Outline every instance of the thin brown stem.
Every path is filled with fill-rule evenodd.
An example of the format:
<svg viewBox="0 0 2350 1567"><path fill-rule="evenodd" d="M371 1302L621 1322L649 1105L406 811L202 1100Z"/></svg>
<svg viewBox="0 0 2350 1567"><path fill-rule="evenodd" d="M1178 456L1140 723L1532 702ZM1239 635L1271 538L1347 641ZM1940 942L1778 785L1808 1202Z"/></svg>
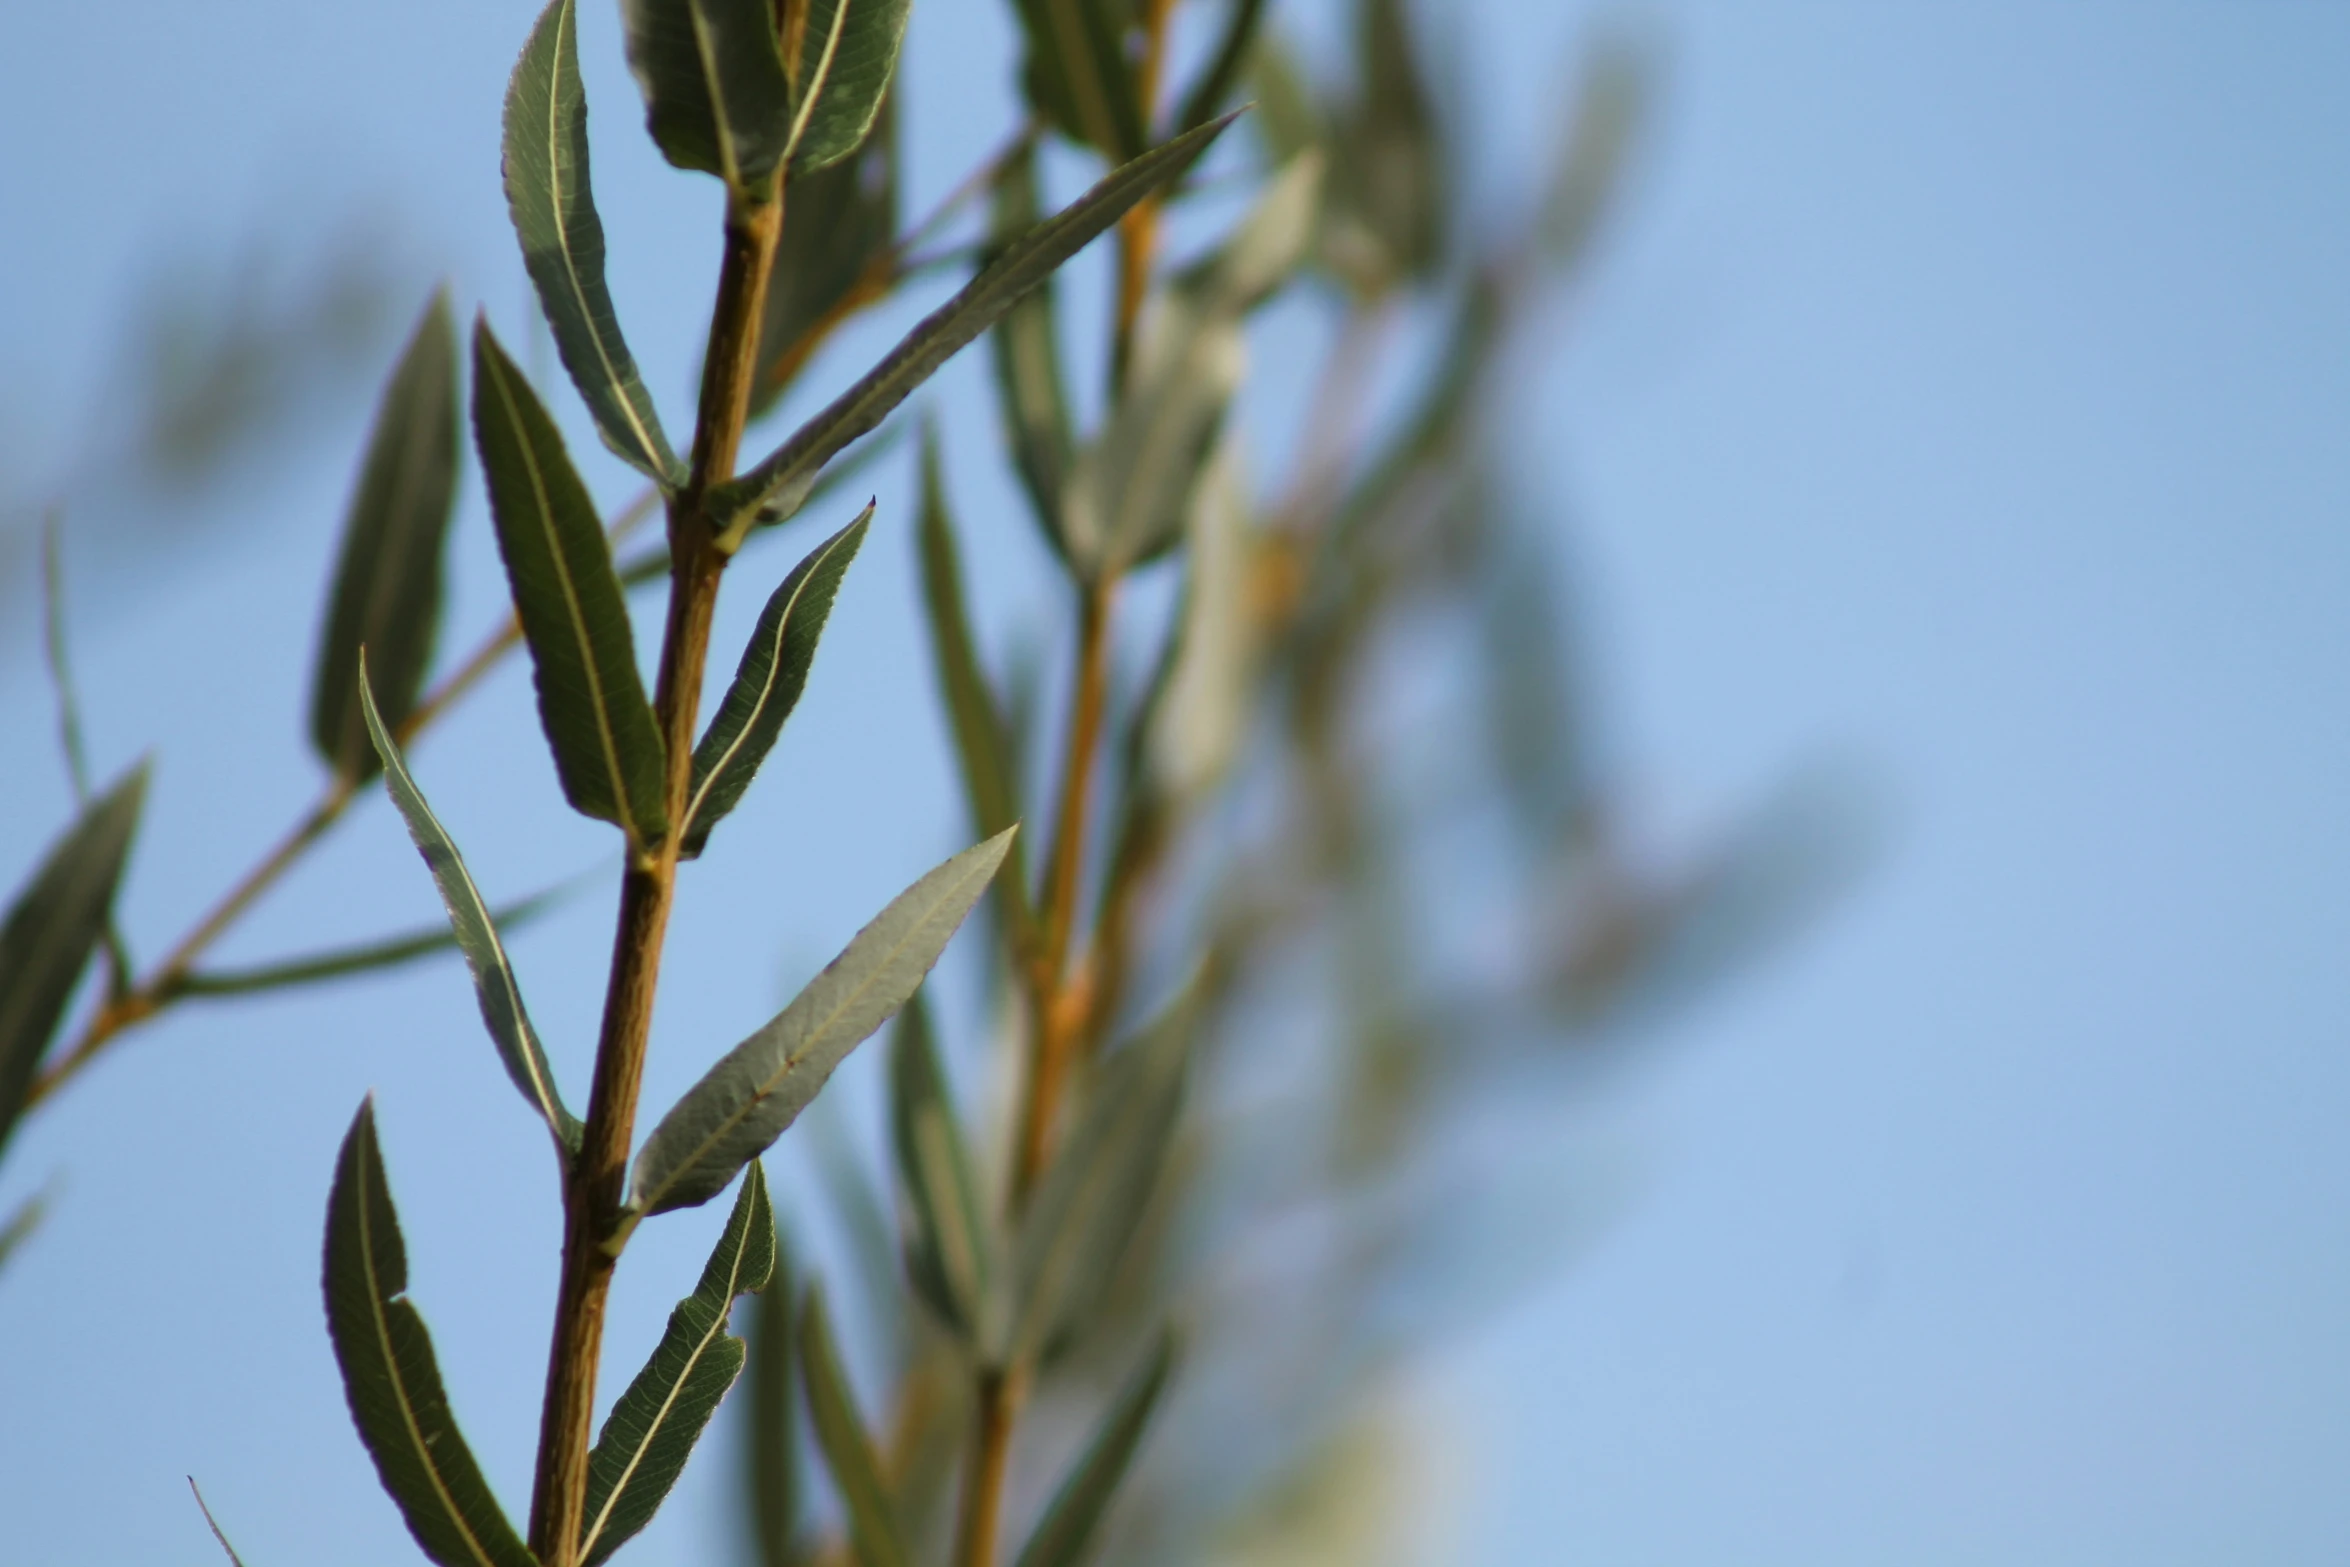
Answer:
<svg viewBox="0 0 2350 1567"><path fill-rule="evenodd" d="M667 750L666 798L672 829L659 844L637 847L624 877L593 1085L581 1148L566 1173L564 1255L550 1351L530 1527L530 1547L545 1567L574 1567L583 1516L601 1340L623 1209L624 1181L678 859L678 843L690 784L693 741L716 598L726 561L704 516L703 497L733 473L750 398L761 305L781 228L782 202L731 205L688 480L669 506L671 590L654 705Z"/></svg>
<svg viewBox="0 0 2350 1567"><path fill-rule="evenodd" d="M1154 194L1139 201L1120 222L1118 233L1118 288L1112 340L1112 388L1123 387L1130 371L1135 335L1151 278L1158 236L1159 198ZM1138 69L1137 95L1148 117L1155 102L1164 68L1167 33L1174 0L1147 0L1143 18L1144 46Z"/></svg>
<svg viewBox="0 0 2350 1567"><path fill-rule="evenodd" d="M960 1499L954 1559L955 1567L993 1567L1017 1392L1009 1376L991 1371L980 1374L977 1391L973 1448Z"/></svg>

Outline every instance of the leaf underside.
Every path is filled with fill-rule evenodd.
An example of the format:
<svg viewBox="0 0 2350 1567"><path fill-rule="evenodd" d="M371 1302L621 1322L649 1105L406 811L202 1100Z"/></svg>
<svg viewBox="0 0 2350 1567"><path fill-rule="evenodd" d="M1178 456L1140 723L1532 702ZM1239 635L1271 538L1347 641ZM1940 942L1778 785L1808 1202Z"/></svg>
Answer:
<svg viewBox="0 0 2350 1567"><path fill-rule="evenodd" d="M647 103L647 131L673 165L717 175L738 193L764 192L789 142L791 111L790 94L775 32L775 14L769 0L625 0L622 7L629 64Z"/></svg>

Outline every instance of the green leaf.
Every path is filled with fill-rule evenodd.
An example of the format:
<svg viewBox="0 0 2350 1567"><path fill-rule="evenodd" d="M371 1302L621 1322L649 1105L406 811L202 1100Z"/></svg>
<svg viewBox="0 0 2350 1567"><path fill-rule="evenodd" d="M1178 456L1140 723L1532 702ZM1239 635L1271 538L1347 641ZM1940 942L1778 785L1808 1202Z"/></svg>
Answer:
<svg viewBox="0 0 2350 1567"><path fill-rule="evenodd" d="M1226 27L1209 64L1186 95L1174 121L1178 129L1186 130L1209 121L1225 104L1255 49L1263 13L1263 0L1229 0Z"/></svg>
<svg viewBox="0 0 2350 1567"><path fill-rule="evenodd" d="M898 224L897 117L894 95L885 99L869 138L857 153L812 173L795 174L789 187L789 208L767 284L750 408L753 419L769 409L805 363L808 336L854 307L853 296L872 271L876 283L885 279ZM866 297L878 300L883 290L874 286Z"/></svg>
<svg viewBox="0 0 2350 1567"><path fill-rule="evenodd" d="M169 989L172 996L219 997L249 994L301 986L394 967L460 947L455 928L445 924L277 962L243 968L195 970L179 978ZM557 905L590 878L582 876L488 911L488 920L493 929L510 932Z"/></svg>
<svg viewBox="0 0 2350 1567"><path fill-rule="evenodd" d="M801 1307L798 1343L807 1402L819 1443L849 1516L850 1530L861 1567L911 1567L912 1558L897 1522L895 1508L865 1426L857 1410L831 1332L821 1290L811 1286Z"/></svg>
<svg viewBox="0 0 2350 1567"><path fill-rule="evenodd" d="M906 1243L907 1272L914 1289L947 1326L975 1345L989 1336L982 1329L994 1251L986 1209L932 1039L926 1008L918 994L905 1008L896 1027L891 1056L891 1119L894 1154L914 1222Z"/></svg>
<svg viewBox="0 0 2350 1567"><path fill-rule="evenodd" d="M71 828L57 841L0 922L0 1148L4 1148L24 1105L44 1053L60 1025L86 965L108 930L112 904L142 807L147 772L143 763L83 810Z"/></svg>
<svg viewBox="0 0 2350 1567"><path fill-rule="evenodd" d="M1093 1316L1155 1187L1176 1122L1195 1019L1189 992L1171 1005L1131 1043L1105 1060L1085 1111L1050 1167L1023 1218L1014 1264L1014 1317L1004 1362L1015 1364L1056 1355Z"/></svg>
<svg viewBox="0 0 2350 1567"><path fill-rule="evenodd" d="M974 821L982 835L1004 833L1020 816L1004 721L980 665L967 619L958 554L940 473L935 431L925 426L919 542L922 582L938 678L953 733ZM1024 941L1029 922L1027 873L1022 845L1014 840L997 886L1010 931Z"/></svg>
<svg viewBox="0 0 2350 1567"><path fill-rule="evenodd" d="M338 775L355 783L371 775L377 763L357 702L357 671L362 647L371 652L380 706L395 727L412 713L427 674L442 603L444 543L456 495L460 400L456 338L445 289L435 293L384 391L360 475L346 515L340 558L317 657L311 706L311 740L320 755Z"/></svg>
<svg viewBox="0 0 2350 1567"><path fill-rule="evenodd" d="M1429 277L1442 262L1446 222L1443 160L1431 101L1417 62L1402 0L1363 0L1356 11L1360 94L1343 112L1329 144L1334 161L1333 197L1320 259L1360 296L1376 297L1402 282Z"/></svg>
<svg viewBox="0 0 2350 1567"><path fill-rule="evenodd" d="M910 12L910 0L810 0L796 66L791 75L795 90L789 154L794 177L819 171L854 153L872 129L893 74Z"/></svg>
<svg viewBox="0 0 2350 1567"><path fill-rule="evenodd" d="M906 428L902 422L887 426L822 473L805 499L811 506L848 486L895 446ZM624 589L634 589L667 577L671 568L667 541L657 541L617 567Z"/></svg>
<svg viewBox="0 0 2350 1567"><path fill-rule="evenodd" d="M728 1184L743 1164L758 1156L810 1104L837 1064L911 997L1000 865L1011 838L1008 831L962 852L932 870L890 903L779 1015L727 1054L663 1116L636 1159L630 1207L643 1215L705 1202Z"/></svg>
<svg viewBox="0 0 2350 1567"><path fill-rule="evenodd" d="M759 1567L804 1567L807 1553L799 1532L803 1480L797 1433L795 1366L792 1338L793 1292L790 1285L789 1254L779 1241L775 1276L754 1302L748 1334L751 1432L744 1446L745 1478Z"/></svg>
<svg viewBox="0 0 2350 1567"><path fill-rule="evenodd" d="M1072 457L1071 423L1063 384L1053 286L1048 278L1004 315L991 334L998 402L1015 466L1049 541L1065 560L1069 557L1060 517L1063 491ZM995 190L994 224L1004 244L1033 227L1039 218L1034 149L1029 147L1007 162Z"/></svg>
<svg viewBox="0 0 2350 1567"><path fill-rule="evenodd" d="M504 111L504 183L511 216L558 349L606 444L623 459L671 491L683 481L684 469L667 439L620 329L605 279L605 240L590 186L585 97L577 62L575 0L552 0L542 13L511 78Z"/></svg>
<svg viewBox="0 0 2350 1567"><path fill-rule="evenodd" d="M46 1216L49 1204L49 1195L45 1191L36 1193L21 1204L0 1227L0 1268L4 1268L13 1255L37 1229Z"/></svg>
<svg viewBox="0 0 2350 1567"><path fill-rule="evenodd" d="M1029 230L980 271L964 289L914 327L872 371L796 431L780 448L738 479L712 491L709 518L722 537L739 537L760 512L787 515L800 504L822 466L854 440L871 430L947 360L991 325L1062 263L1114 223L1146 195L1178 177L1232 119L1229 115L1152 150L1114 171L1071 206Z"/></svg>
<svg viewBox="0 0 2350 1567"><path fill-rule="evenodd" d="M1076 1467L1068 1475L1013 1567L1078 1567L1129 1466L1171 1372L1176 1354L1172 1332L1161 1330L1146 1361L1120 1391Z"/></svg>
<svg viewBox="0 0 2350 1567"><path fill-rule="evenodd" d="M323 1276L328 1324L354 1422L383 1482L425 1554L445 1567L536 1567L535 1559L509 1523L484 1479L450 1410L427 1329L414 1304L403 1297L408 1282L405 1251L381 1160L371 1098L363 1103L342 1146L328 1211Z"/></svg>
<svg viewBox="0 0 2350 1567"><path fill-rule="evenodd" d="M447 909L451 931L471 971L482 1017L512 1082L545 1121L560 1150L577 1152L582 1134L581 1124L564 1106L489 909L453 841L427 803L382 722L365 685L366 663L363 655L360 670L362 710L383 765L385 785L431 875Z"/></svg>
<svg viewBox="0 0 2350 1567"><path fill-rule="evenodd" d="M622 0L628 62L646 101L648 132L669 163L717 175L740 195L764 195L787 148L792 129L792 105L770 0Z"/></svg>
<svg viewBox="0 0 2350 1567"><path fill-rule="evenodd" d="M666 831L664 745L637 668L631 624L597 510L564 451L560 434L522 375L481 320L474 331L474 423L494 520L520 623L532 655L540 713L567 799L581 813L618 824L639 844L651 843Z"/></svg>
<svg viewBox="0 0 2350 1567"><path fill-rule="evenodd" d="M745 1362L745 1343L725 1331L734 1298L768 1288L777 1257L774 1218L761 1166L751 1162L729 1220L693 1292L678 1303L650 1360L613 1405L591 1457L579 1558L586 1567L602 1562L651 1520Z"/></svg>
<svg viewBox="0 0 2350 1567"><path fill-rule="evenodd" d="M698 856L715 825L736 806L772 747L801 694L841 579L864 539L875 507L870 501L853 522L812 551L784 580L761 612L733 680L695 752L682 849L685 856Z"/></svg>
<svg viewBox="0 0 2350 1567"><path fill-rule="evenodd" d="M1131 9L1117 0L1016 0L1028 48L1022 80L1030 102L1041 115L1072 140L1095 148L1115 163L1133 159L1147 143L1143 107L1138 96L1136 74L1125 53L1124 38Z"/></svg>

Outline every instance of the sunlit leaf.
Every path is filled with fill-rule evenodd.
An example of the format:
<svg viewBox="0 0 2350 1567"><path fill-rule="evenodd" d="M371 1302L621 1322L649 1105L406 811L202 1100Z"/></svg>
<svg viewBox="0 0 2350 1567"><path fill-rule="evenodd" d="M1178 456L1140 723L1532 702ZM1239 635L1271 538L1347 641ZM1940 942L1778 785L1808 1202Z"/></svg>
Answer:
<svg viewBox="0 0 2350 1567"><path fill-rule="evenodd" d="M1162 1330L1154 1341L1151 1354L1120 1391L1077 1464L1064 1481L1013 1567L1079 1567L1142 1439L1174 1364L1175 1347L1172 1333Z"/></svg>
<svg viewBox="0 0 2350 1567"><path fill-rule="evenodd" d="M474 424L498 538L520 622L532 655L540 715L567 799L581 813L618 824L640 843L650 843L665 831L663 743L636 664L633 632L597 509L566 455L559 431L483 320L474 333Z"/></svg>
<svg viewBox="0 0 2350 1567"><path fill-rule="evenodd" d="M910 0L810 0L792 79L794 98L790 151L793 176L819 171L847 157L861 145L874 125L896 64L910 10Z"/></svg>
<svg viewBox="0 0 2350 1567"><path fill-rule="evenodd" d="M849 1515L850 1529L860 1567L911 1567L912 1558L903 1538L877 1456L855 1403L835 1345L821 1291L812 1286L801 1307L798 1340L803 1381L812 1422L829 1468Z"/></svg>
<svg viewBox="0 0 2350 1567"><path fill-rule="evenodd" d="M1179 176L1232 119L1229 115L1161 146L1114 171L1080 199L1010 244L952 299L918 323L876 367L739 479L714 490L708 516L722 537L737 537L761 512L787 515L799 506L823 465L851 442L871 430L949 358L994 323L1027 292L1151 192Z"/></svg>
<svg viewBox="0 0 2350 1567"><path fill-rule="evenodd" d="M585 99L577 62L575 0L551 0L535 26L507 89L504 117L504 181L510 214L562 360L588 406L603 439L616 455L672 490L685 477L622 335L605 278L605 239L590 188Z"/></svg>
<svg viewBox="0 0 2350 1567"><path fill-rule="evenodd" d="M651 1520L745 1362L745 1343L725 1331L735 1297L768 1288L777 1257L774 1219L761 1166L751 1161L729 1220L693 1292L678 1303L651 1358L613 1405L591 1457L579 1554L586 1567L602 1562Z"/></svg>
<svg viewBox="0 0 2350 1567"><path fill-rule="evenodd" d="M311 741L323 759L342 777L356 781L371 775L378 762L357 705L357 670L363 646L370 655L379 707L395 727L413 710L427 674L442 603L444 542L455 501L460 409L456 336L445 291L435 292L384 392L345 523L338 567L318 651L311 705Z"/></svg>
<svg viewBox="0 0 2350 1567"><path fill-rule="evenodd" d="M370 1100L364 1102L343 1143L328 1211L323 1282L329 1329L353 1419L383 1482L424 1552L444 1567L536 1567L535 1558L513 1529L481 1474L449 1407L428 1332L414 1304L406 1299L407 1263L395 1209L390 1198Z"/></svg>
<svg viewBox="0 0 2350 1567"><path fill-rule="evenodd" d="M974 823L982 834L1000 834L1021 817L1004 722L979 661L966 614L959 560L941 476L934 432L925 429L919 543L923 593L929 621L935 666L956 746ZM1017 935L1028 927L1027 875L1023 846L1014 839L997 888L1010 928Z"/></svg>
<svg viewBox="0 0 2350 1567"><path fill-rule="evenodd" d="M764 607L744 651L735 677L695 751L682 848L685 855L699 855L712 829L741 799L799 699L841 580L865 536L875 507L870 502L852 523L821 544L789 574Z"/></svg>
<svg viewBox="0 0 2350 1567"><path fill-rule="evenodd" d="M1115 163L1134 158L1146 144L1144 110L1138 95L1135 69L1125 54L1124 39L1130 8L1116 0L1016 0L1028 48L1022 79L1031 104L1065 136L1094 148Z"/></svg>
<svg viewBox="0 0 2350 1567"><path fill-rule="evenodd" d="M358 675L363 716L383 766L385 784L433 878L448 913L451 930L471 972L483 1020L513 1083L544 1120L561 1149L577 1151L583 1129L562 1102L543 1048L529 1020L519 987L489 910L454 843L416 785L374 705L366 684L367 664L363 654Z"/></svg>
<svg viewBox="0 0 2350 1567"><path fill-rule="evenodd" d="M77 983L108 929L113 900L142 807L147 771L142 764L84 809L74 824L53 846L0 922L0 1147L4 1147L21 1114L44 1053L63 1020Z"/></svg>
<svg viewBox="0 0 2350 1567"><path fill-rule="evenodd" d="M913 994L996 871L1008 846L1008 831L961 853L933 869L889 904L778 1016L728 1053L685 1094L654 1129L636 1160L630 1206L640 1213L657 1213L707 1201L771 1143L814 1098L839 1062Z"/></svg>
<svg viewBox="0 0 2350 1567"><path fill-rule="evenodd" d="M985 1205L931 1035L926 1008L918 995L903 1011L894 1034L891 1055L891 1125L895 1158L913 1222L906 1244L908 1271L915 1290L946 1324L974 1344L980 1343L994 1250Z"/></svg>
<svg viewBox="0 0 2350 1567"><path fill-rule="evenodd" d="M1053 1356L1092 1318L1153 1193L1179 1111L1195 1016L1188 993L1103 1063L1088 1104L1043 1178L1022 1220L1013 1267L1014 1317L1004 1362L1016 1364Z"/></svg>

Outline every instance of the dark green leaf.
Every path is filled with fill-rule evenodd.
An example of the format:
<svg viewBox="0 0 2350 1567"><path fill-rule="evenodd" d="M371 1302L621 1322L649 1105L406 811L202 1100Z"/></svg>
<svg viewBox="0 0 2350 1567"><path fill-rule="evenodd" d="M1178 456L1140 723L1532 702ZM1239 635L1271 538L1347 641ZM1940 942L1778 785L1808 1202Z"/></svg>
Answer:
<svg viewBox="0 0 2350 1567"><path fill-rule="evenodd" d="M1016 0L1027 44L1023 83L1032 106L1068 138L1095 148L1115 164L1134 158L1146 144L1143 107L1138 96L1136 75L1123 46L1130 9L1114 0Z"/></svg>
<svg viewBox="0 0 2350 1567"><path fill-rule="evenodd" d="M784 580L762 611L743 654L736 675L695 752L682 849L685 856L699 855L714 826L736 806L779 736L782 727L799 698L841 580L863 540L875 508L871 501L851 524L814 549Z"/></svg>
<svg viewBox="0 0 2350 1567"><path fill-rule="evenodd" d="M1337 193L1326 238L1325 260L1359 292L1375 295L1401 281L1426 277L1441 263L1447 213L1444 200L1442 154L1430 99L1416 60L1402 0L1362 0L1357 11L1361 96L1333 144Z"/></svg>
<svg viewBox="0 0 2350 1567"><path fill-rule="evenodd" d="M50 1199L46 1192L40 1192L25 1200L4 1223L0 1223L0 1269L4 1267L16 1251L34 1233L46 1216Z"/></svg>
<svg viewBox="0 0 2350 1567"><path fill-rule="evenodd" d="M70 829L54 845L0 922L0 1147L4 1147L22 1110L45 1050L60 1025L80 977L108 928L113 900L141 809L147 773L143 763L85 809Z"/></svg>
<svg viewBox="0 0 2350 1567"><path fill-rule="evenodd" d="M590 187L585 98L577 63L575 0L552 0L542 13L511 78L504 111L504 181L510 214L559 352L609 448L666 488L674 489L685 476L621 333L605 278L605 239Z"/></svg>
<svg viewBox="0 0 2350 1567"><path fill-rule="evenodd" d="M397 966L458 948L456 929L446 923L393 937L332 949L285 961L242 968L197 970L184 975L170 989L173 996L222 997L296 987ZM557 905L588 879L584 876L488 911L489 924L496 930L510 932Z"/></svg>
<svg viewBox="0 0 2350 1567"><path fill-rule="evenodd" d="M1009 842L1009 831L962 852L932 870L890 903L778 1016L728 1053L662 1118L637 1157L630 1206L640 1213L656 1213L704 1202L727 1185L742 1165L765 1150L813 1099L840 1061L894 1013L917 988L1000 865Z"/></svg>
<svg viewBox="0 0 2350 1567"><path fill-rule="evenodd" d="M794 433L780 448L736 481L716 488L709 503L710 519L723 537L737 537L760 512L787 515L799 506L823 465L851 442L871 430L950 357L999 320L1008 309L1084 245L1104 231L1146 195L1178 177L1233 118L1226 116L1157 148L1112 172L1087 194L1007 247L952 299L918 323L873 370Z"/></svg>
<svg viewBox="0 0 2350 1567"><path fill-rule="evenodd" d="M792 133L792 108L770 0L622 0L627 56L647 105L647 125L651 137L672 165L718 175L735 191L747 195L766 193Z"/></svg>
<svg viewBox="0 0 2350 1567"><path fill-rule="evenodd" d="M1146 1362L1121 1390L1075 1469L1069 1474L1015 1563L1015 1567L1078 1567L1136 1451L1173 1367L1175 1348L1172 1334L1162 1329Z"/></svg>
<svg viewBox="0 0 2350 1567"><path fill-rule="evenodd" d="M1257 40L1263 12L1263 0L1229 0L1225 30L1209 63L1183 101L1175 122L1180 131L1208 122L1223 107L1248 62Z"/></svg>
<svg viewBox="0 0 2350 1567"><path fill-rule="evenodd" d="M925 427L919 540L923 592L930 625L935 665L955 741L975 825L989 837L1002 832L1020 818L1004 721L979 663L966 614L958 555L940 473L935 432ZM1028 925L1027 875L1022 845L1015 839L998 886L1010 930L1022 940Z"/></svg>
<svg viewBox="0 0 2350 1567"><path fill-rule="evenodd" d="M898 224L895 95L885 100L870 136L856 155L791 180L787 214L766 289L750 409L754 419L771 407L806 362L811 335L854 307L859 286L884 280ZM882 289L871 286L868 297L879 299Z"/></svg>
<svg viewBox="0 0 2350 1567"><path fill-rule="evenodd" d="M878 1459L854 1402L830 1329L821 1291L812 1286L801 1306L799 1340L800 1362L809 1411L830 1471L848 1512L851 1532L861 1567L910 1567L912 1559L902 1535Z"/></svg>
<svg viewBox="0 0 2350 1567"><path fill-rule="evenodd" d="M744 1446L745 1474L759 1567L804 1567L807 1553L799 1532L803 1480L798 1442L792 1321L794 1297L789 1274L789 1255L779 1242L775 1277L754 1301L748 1333L751 1432Z"/></svg>
<svg viewBox="0 0 2350 1567"><path fill-rule="evenodd" d="M1195 1016L1189 994L1173 1003L1131 1043L1105 1060L1085 1110L1043 1179L1022 1221L1014 1267L1014 1318L1005 1362L1015 1364L1052 1356L1090 1319L1143 1215L1165 1159L1180 1103Z"/></svg>
<svg viewBox="0 0 2350 1567"><path fill-rule="evenodd" d="M873 127L893 73L909 15L911 0L810 0L793 80L795 91L790 153L793 177L822 170L854 153Z"/></svg>
<svg viewBox="0 0 2350 1567"><path fill-rule="evenodd" d="M334 585L318 651L311 705L311 742L332 770L354 782L371 775L378 762L357 705L359 650L369 650L380 709L395 727L413 711L427 673L441 608L443 547L456 493L460 401L456 337L445 290L435 292L384 392L347 516Z"/></svg>
<svg viewBox="0 0 2350 1567"><path fill-rule="evenodd" d="M896 1163L914 1221L906 1243L908 1273L916 1291L947 1325L975 1344L993 1335L982 1332L994 1252L986 1209L931 1036L926 1009L918 994L901 1013L891 1052L891 1122Z"/></svg>
<svg viewBox="0 0 2350 1567"><path fill-rule="evenodd" d="M735 1297L767 1289L777 1258L774 1220L761 1165L750 1163L729 1220L693 1292L678 1303L650 1360L615 1402L592 1453L579 1555L586 1567L596 1567L648 1523L676 1481L700 1436L744 1364L745 1345L725 1330Z"/></svg>
<svg viewBox="0 0 2350 1567"><path fill-rule="evenodd" d="M1014 462L1049 542L1067 559L1068 551L1062 533L1060 509L1071 457L1072 440L1057 337L1055 291L1048 277L1004 316L991 335L999 407ZM997 240L1007 244L1034 226L1039 217L1034 148L1028 146L1006 164L996 186L994 220Z"/></svg>
<svg viewBox="0 0 2350 1567"><path fill-rule="evenodd" d="M637 668L631 624L596 508L566 456L560 434L517 367L497 344L485 320L476 322L474 424L497 534L521 625L532 655L540 713L566 796L577 811L621 826L641 845L665 833L663 743Z"/></svg>
<svg viewBox="0 0 2350 1567"><path fill-rule="evenodd" d="M328 1325L355 1424L377 1467L380 1479L425 1553L444 1567L536 1567L535 1559L509 1523L483 1477L450 1410L427 1329L414 1304L405 1298L408 1264L378 1145L371 1098L363 1103L343 1143L328 1211L323 1276Z"/></svg>

